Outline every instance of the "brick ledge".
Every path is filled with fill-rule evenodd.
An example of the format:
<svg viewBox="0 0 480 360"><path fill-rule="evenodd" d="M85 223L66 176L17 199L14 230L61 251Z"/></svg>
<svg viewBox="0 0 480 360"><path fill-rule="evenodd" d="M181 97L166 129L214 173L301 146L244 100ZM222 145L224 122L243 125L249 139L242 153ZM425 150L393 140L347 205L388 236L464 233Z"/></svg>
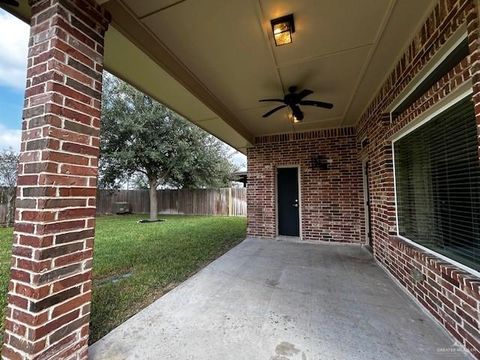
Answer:
<svg viewBox="0 0 480 360"><path fill-rule="evenodd" d="M293 133L287 133L255 137L255 145L262 144L285 142L302 140L306 140L326 138L333 138L351 136L356 136L356 131L354 127L344 127L342 128L333 128Z"/></svg>

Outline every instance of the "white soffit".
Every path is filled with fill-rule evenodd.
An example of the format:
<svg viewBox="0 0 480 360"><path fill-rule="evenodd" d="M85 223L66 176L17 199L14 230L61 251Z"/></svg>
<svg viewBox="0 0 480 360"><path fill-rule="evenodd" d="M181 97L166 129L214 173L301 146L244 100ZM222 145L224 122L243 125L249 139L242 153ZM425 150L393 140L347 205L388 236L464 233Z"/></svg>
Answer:
<svg viewBox="0 0 480 360"><path fill-rule="evenodd" d="M147 94L160 101L189 120L236 148L244 152L248 144L246 140L227 124L222 127L213 127L205 128L201 121L215 119L221 121L218 116L188 91L176 80L169 75L150 58L146 55L112 26L107 31L105 42L105 69L121 78Z"/></svg>

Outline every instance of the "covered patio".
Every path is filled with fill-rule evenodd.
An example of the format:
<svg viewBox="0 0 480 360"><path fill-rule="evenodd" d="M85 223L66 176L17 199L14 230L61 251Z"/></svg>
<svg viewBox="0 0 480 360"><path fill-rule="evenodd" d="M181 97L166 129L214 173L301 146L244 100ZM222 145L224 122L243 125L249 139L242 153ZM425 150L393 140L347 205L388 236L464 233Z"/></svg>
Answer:
<svg viewBox="0 0 480 360"><path fill-rule="evenodd" d="M384 360L407 359L470 359L467 353L457 344L397 286L374 261L372 255L363 247L347 245L320 245L249 238L175 289L123 324L89 348L89 355L91 360L126 359L190 359L207 360L211 359L240 360L263 359L280 360L293 359L380 359Z"/></svg>
<svg viewBox="0 0 480 360"><path fill-rule="evenodd" d="M136 355L154 358L157 352L168 358L273 358L374 358L439 358L447 351L452 358L466 356L456 345L480 360L480 105L479 0L306 0L284 1L262 0L161 0L20 0L18 6L1 5L31 25L20 165L17 187L16 219L3 358L8 359L87 359L88 344L103 69L110 71L248 156L248 235L252 238L134 318L92 348L93 357ZM127 347L117 341L128 336ZM303 243L275 242L273 238Z"/></svg>

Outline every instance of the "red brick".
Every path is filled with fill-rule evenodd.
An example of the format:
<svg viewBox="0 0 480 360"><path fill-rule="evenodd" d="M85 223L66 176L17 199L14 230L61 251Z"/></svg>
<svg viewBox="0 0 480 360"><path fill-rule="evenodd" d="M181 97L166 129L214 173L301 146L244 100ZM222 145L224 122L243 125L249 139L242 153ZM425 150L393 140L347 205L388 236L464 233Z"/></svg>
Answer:
<svg viewBox="0 0 480 360"><path fill-rule="evenodd" d="M7 360L21 358L49 359L54 358L87 358L88 338L78 339L78 331L88 332L88 309L91 296L86 284L90 284L95 207L90 200L96 197L96 179L98 162L100 102L101 93L103 37L109 17L93 0L62 0L32 2L32 22L22 129L22 138L15 217L15 229L12 253L12 268L9 289L5 342L2 355ZM55 319L48 319L52 313Z"/></svg>
<svg viewBox="0 0 480 360"><path fill-rule="evenodd" d="M78 165L82 165L84 166L89 165L89 161L88 157L60 152L52 151L45 151L42 156L42 160L48 160L57 162L62 163Z"/></svg>
<svg viewBox="0 0 480 360"><path fill-rule="evenodd" d="M73 89L57 83L49 83L47 86L47 91L52 91L57 92L57 93L67 97L73 98L86 104L90 104L92 101L91 97L90 97L79 92ZM40 92L43 93L43 91Z"/></svg>
<svg viewBox="0 0 480 360"><path fill-rule="evenodd" d="M359 243L364 241L361 232L364 220L361 215L363 206L362 189L363 184L361 163L357 157L357 142L355 130L351 128L329 130L299 134L288 134L258 138L256 145L248 149L248 190L247 194L248 232L250 236L275 238L276 234L276 197L275 188L277 167L291 165L299 166L300 182L301 238L305 240L316 240ZM311 156L317 154L327 154L332 160L328 170L312 169Z"/></svg>
<svg viewBox="0 0 480 360"><path fill-rule="evenodd" d="M81 218L85 218L94 217L96 213L96 209L94 208L87 208L83 207L81 208L69 209L63 210L58 212L58 220L70 219Z"/></svg>
<svg viewBox="0 0 480 360"><path fill-rule="evenodd" d="M60 169L60 173L70 175L91 176L96 177L97 175L97 168L91 167L87 167L71 165L62 165Z"/></svg>
<svg viewBox="0 0 480 360"><path fill-rule="evenodd" d="M37 234L53 234L70 230L83 229L85 225L85 220L74 220L41 224L37 225Z"/></svg>
<svg viewBox="0 0 480 360"><path fill-rule="evenodd" d="M82 188L70 187L68 188L59 188L59 195L63 197L70 197L68 196L75 197L95 197L97 192L96 188Z"/></svg>
<svg viewBox="0 0 480 360"><path fill-rule="evenodd" d="M74 186L88 186L88 179L86 178L75 176L58 175L48 174L41 174L38 181L39 185Z"/></svg>
<svg viewBox="0 0 480 360"><path fill-rule="evenodd" d="M76 132L69 131L62 129L51 127L49 127L45 136L53 137L54 138L65 141L69 141L83 144L88 145L90 141L90 137L88 135L80 134Z"/></svg>
<svg viewBox="0 0 480 360"><path fill-rule="evenodd" d="M96 147L87 146L69 142L64 142L62 145L62 150L73 153L98 157L99 153L99 149Z"/></svg>

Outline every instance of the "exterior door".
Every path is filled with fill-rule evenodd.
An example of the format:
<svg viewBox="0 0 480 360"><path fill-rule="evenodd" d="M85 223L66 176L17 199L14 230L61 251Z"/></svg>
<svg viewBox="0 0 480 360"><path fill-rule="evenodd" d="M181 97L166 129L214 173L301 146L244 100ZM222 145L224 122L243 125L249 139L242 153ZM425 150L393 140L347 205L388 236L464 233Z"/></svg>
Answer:
<svg viewBox="0 0 480 360"><path fill-rule="evenodd" d="M299 199L298 168L277 168L277 183L278 205L278 229L279 235L294 236L298 237L300 235L299 226Z"/></svg>

